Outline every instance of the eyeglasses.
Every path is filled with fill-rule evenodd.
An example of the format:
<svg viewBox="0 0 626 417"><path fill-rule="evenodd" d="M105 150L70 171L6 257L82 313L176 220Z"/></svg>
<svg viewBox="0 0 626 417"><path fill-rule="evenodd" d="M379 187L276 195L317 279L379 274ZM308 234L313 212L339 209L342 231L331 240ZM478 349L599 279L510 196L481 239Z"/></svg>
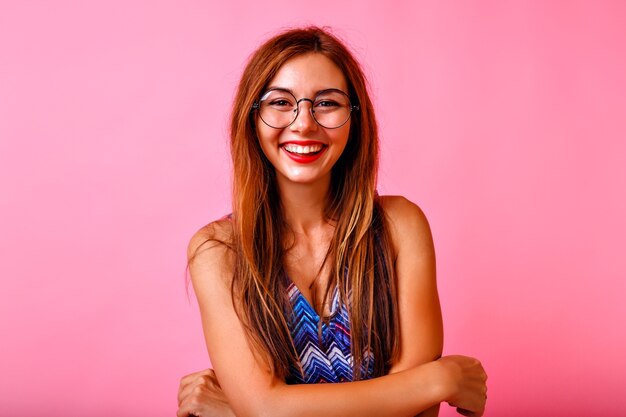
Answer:
<svg viewBox="0 0 626 417"><path fill-rule="evenodd" d="M289 90L275 88L264 92L259 101L252 105L253 110L258 110L260 119L268 126L277 129L287 128L297 119L299 112L299 104L305 100L311 103L310 112L314 120L321 126L328 129L335 129L344 125L350 118L352 111L359 111L359 105L352 105L347 94L337 89L329 89L318 92L314 99L304 98L297 100Z"/></svg>

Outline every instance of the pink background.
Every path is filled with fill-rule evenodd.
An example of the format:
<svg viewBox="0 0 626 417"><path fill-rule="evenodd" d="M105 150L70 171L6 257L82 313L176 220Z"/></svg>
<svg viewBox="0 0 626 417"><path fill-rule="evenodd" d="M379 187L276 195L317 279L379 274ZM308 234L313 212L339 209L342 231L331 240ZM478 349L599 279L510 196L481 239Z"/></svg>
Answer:
<svg viewBox="0 0 626 417"><path fill-rule="evenodd" d="M353 47L369 75L380 122L383 154L380 192L405 195L422 206L430 219L438 252L439 282L445 319L446 353L463 353L481 358L490 376L487 416L614 416L626 414L626 334L625 317L626 277L626 5L620 1L437 1L385 3L356 1L263 2L137 1L3 1L0 10L0 416L174 416L179 377L208 365L196 304L187 298L184 279L186 242L197 228L229 211L229 167L226 139L226 122L233 92L245 59L260 42L283 27L305 24L331 25ZM441 415L456 415L446 405Z"/></svg>

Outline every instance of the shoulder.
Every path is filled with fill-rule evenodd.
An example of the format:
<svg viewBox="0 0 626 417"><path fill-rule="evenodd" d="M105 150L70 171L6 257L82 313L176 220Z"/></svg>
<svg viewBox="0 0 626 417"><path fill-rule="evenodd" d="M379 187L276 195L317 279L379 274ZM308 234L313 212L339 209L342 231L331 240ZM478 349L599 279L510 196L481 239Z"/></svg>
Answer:
<svg viewBox="0 0 626 417"><path fill-rule="evenodd" d="M428 224L427 220L425 215L419 206L406 198L402 196L398 196L384 195L386 196L379 196L381 205L389 220L393 221L395 224L402 225L414 224L416 226L423 226Z"/></svg>
<svg viewBox="0 0 626 417"><path fill-rule="evenodd" d="M199 284L206 285L207 278L212 277L220 277L224 279L233 275L232 274L234 259L232 250L233 244L233 228L232 221L226 218L224 218L210 223L200 229L192 236L188 245L187 252L189 266L192 282L196 288Z"/></svg>
<svg viewBox="0 0 626 417"><path fill-rule="evenodd" d="M233 231L232 221L227 218L222 218L206 225L197 231L191 238L187 250L188 260L191 260L200 253L204 251L210 251L210 249L221 245L230 246L232 241Z"/></svg>
<svg viewBox="0 0 626 417"><path fill-rule="evenodd" d="M399 354L391 368L389 373L399 372L436 359L441 355L443 344L443 328L436 281L436 265L434 249L429 224L422 210L415 204L404 197L394 196L380 197L381 205L385 214L388 233L395 249L395 265L400 342Z"/></svg>
<svg viewBox="0 0 626 417"><path fill-rule="evenodd" d="M407 248L421 248L428 251L432 246L432 237L430 227L427 219L424 213L419 206L402 196L381 196L379 200L387 221L389 233L394 247L396 255L400 253Z"/></svg>

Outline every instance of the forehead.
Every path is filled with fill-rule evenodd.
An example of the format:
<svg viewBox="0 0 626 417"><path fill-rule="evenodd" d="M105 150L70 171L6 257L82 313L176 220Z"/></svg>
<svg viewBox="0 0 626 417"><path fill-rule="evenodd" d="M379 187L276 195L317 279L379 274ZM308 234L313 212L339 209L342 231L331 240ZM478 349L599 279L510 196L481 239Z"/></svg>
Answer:
<svg viewBox="0 0 626 417"><path fill-rule="evenodd" d="M345 76L337 65L323 54L317 53L309 53L292 58L284 63L269 83L268 88L282 88L291 90L298 96L306 96L314 94L319 91L326 89L334 88L339 89L347 93L347 82Z"/></svg>

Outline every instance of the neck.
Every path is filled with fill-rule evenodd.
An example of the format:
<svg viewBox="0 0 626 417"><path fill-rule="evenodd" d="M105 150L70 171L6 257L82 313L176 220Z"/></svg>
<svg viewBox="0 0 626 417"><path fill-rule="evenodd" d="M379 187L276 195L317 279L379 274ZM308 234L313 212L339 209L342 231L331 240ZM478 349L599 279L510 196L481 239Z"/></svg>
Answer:
<svg viewBox="0 0 626 417"><path fill-rule="evenodd" d="M325 216L325 212L330 184L330 174L322 180L311 184L299 184L277 179L279 192L283 214L287 223L293 232L308 235L317 231L329 223Z"/></svg>

